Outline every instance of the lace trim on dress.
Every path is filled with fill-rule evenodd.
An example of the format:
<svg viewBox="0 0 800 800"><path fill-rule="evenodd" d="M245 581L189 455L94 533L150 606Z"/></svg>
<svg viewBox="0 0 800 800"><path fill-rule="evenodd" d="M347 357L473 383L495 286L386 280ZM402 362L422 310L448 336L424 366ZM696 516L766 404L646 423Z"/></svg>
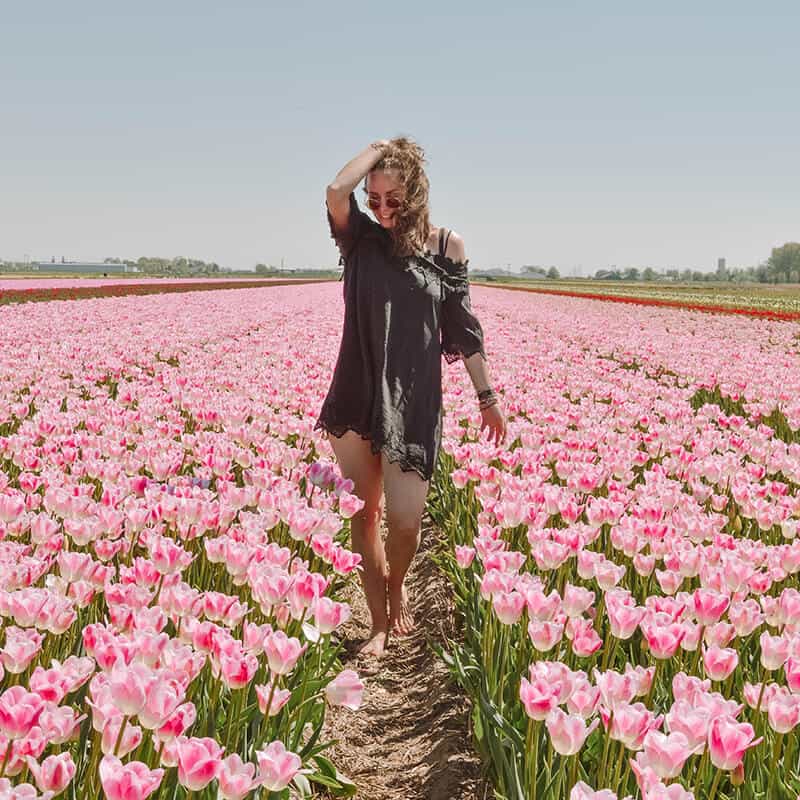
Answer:
<svg viewBox="0 0 800 800"><path fill-rule="evenodd" d="M410 457L402 440L392 441L386 440L382 443L374 439L371 433L365 432L352 424L338 425L326 423L320 419L315 423L314 430L323 430L338 438L348 431L352 431L365 440L370 441L372 453L376 455L383 453L389 463L397 463L402 472L415 471L425 481L431 480L433 471L432 465L428 465L421 459Z"/></svg>

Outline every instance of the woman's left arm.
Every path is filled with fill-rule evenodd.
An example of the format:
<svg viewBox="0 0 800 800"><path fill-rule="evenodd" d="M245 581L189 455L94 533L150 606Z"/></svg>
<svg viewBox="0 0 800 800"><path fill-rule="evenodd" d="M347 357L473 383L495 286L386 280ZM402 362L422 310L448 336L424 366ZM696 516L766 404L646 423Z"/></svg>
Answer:
<svg viewBox="0 0 800 800"><path fill-rule="evenodd" d="M487 360L482 352L476 352L469 356L462 355L462 360L469 375L477 395L482 418L481 433L487 429L497 445L505 441L506 437L506 422L499 403L499 399L492 389ZM446 255L458 264L467 264L464 242L462 237L453 232L449 238Z"/></svg>
<svg viewBox="0 0 800 800"><path fill-rule="evenodd" d="M497 446L504 442L507 434L505 417L500 406L499 399L491 387L487 362L479 352L462 359L475 389L477 396L482 419L481 426L481 434L485 430L489 431L490 436ZM492 404L486 405L487 402Z"/></svg>

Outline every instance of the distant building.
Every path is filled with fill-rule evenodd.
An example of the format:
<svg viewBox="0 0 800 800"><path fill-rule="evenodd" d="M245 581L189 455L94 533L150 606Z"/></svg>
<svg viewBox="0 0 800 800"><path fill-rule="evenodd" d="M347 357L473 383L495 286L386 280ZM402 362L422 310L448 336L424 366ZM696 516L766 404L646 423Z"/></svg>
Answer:
<svg viewBox="0 0 800 800"><path fill-rule="evenodd" d="M70 261L63 260L59 262L38 262L34 268L39 271L44 272L60 272L64 273L105 274L138 273L139 269L134 266L126 264Z"/></svg>
<svg viewBox="0 0 800 800"><path fill-rule="evenodd" d="M723 257L718 258L717 267L717 274L722 275L727 273L726 263L726 259Z"/></svg>

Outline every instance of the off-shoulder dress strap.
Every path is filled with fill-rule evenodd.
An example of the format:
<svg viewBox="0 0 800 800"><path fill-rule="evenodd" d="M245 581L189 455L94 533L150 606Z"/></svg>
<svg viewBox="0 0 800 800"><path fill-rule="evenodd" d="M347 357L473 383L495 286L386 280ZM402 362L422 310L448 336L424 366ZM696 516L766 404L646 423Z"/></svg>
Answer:
<svg viewBox="0 0 800 800"><path fill-rule="evenodd" d="M441 228L439 230L439 256L446 256L446 250L450 235L452 231L448 229L444 237L445 229Z"/></svg>

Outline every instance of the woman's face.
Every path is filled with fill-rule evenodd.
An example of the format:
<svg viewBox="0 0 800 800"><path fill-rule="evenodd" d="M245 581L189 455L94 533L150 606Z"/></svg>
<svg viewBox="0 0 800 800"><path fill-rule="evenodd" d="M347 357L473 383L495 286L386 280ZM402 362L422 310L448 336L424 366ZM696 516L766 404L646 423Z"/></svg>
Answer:
<svg viewBox="0 0 800 800"><path fill-rule="evenodd" d="M397 213L402 208L402 204L405 198L405 190L399 179L398 173L394 170L383 171L375 170L368 174L366 183L367 193L367 203L379 224L385 228L390 229L395 226Z"/></svg>

